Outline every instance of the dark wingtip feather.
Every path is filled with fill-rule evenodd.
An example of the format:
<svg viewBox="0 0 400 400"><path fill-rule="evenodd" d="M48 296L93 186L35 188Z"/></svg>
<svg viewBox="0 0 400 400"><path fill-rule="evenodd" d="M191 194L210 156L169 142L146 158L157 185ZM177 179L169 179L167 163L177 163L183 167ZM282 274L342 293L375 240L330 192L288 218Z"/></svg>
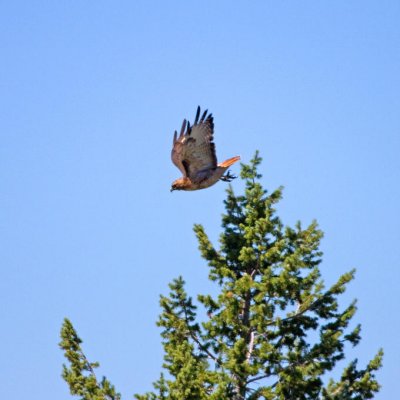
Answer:
<svg viewBox="0 0 400 400"><path fill-rule="evenodd" d="M207 108L202 115L201 120L200 118L200 122L203 122L207 114L208 110Z"/></svg>
<svg viewBox="0 0 400 400"><path fill-rule="evenodd" d="M182 125L180 133L180 136L178 137L182 137L184 134L184 133L186 126L186 119L184 119Z"/></svg>
<svg viewBox="0 0 400 400"><path fill-rule="evenodd" d="M173 143L174 145L177 139L177 132L175 129L173 140Z"/></svg>
<svg viewBox="0 0 400 400"><path fill-rule="evenodd" d="M200 105L199 107L198 105L196 114L194 124L195 125L198 123L200 114Z"/></svg>

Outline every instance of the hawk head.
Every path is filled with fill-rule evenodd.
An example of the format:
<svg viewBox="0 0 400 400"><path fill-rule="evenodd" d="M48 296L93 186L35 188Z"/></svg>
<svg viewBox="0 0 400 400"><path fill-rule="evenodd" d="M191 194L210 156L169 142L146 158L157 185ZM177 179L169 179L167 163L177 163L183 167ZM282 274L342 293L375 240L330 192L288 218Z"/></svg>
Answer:
<svg viewBox="0 0 400 400"><path fill-rule="evenodd" d="M170 191L171 192L175 190L187 190L191 185L191 181L186 177L182 177L178 179L177 179L172 183Z"/></svg>

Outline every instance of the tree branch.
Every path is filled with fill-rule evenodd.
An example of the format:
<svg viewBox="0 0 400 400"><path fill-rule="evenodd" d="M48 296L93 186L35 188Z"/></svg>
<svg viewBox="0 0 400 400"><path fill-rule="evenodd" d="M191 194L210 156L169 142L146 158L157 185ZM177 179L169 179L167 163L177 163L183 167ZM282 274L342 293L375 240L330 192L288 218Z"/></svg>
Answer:
<svg viewBox="0 0 400 400"><path fill-rule="evenodd" d="M253 351L254 345L255 335L253 330L251 330L250 335L250 339L248 345L248 350L246 355L246 359L249 364L250 360Z"/></svg>
<svg viewBox="0 0 400 400"><path fill-rule="evenodd" d="M206 353L214 362L220 366L222 366L222 365L221 361L206 348L201 342L191 328L190 325L189 321L185 304L182 301L180 304L184 312L186 325L188 326L190 336L194 342L198 345L200 349Z"/></svg>
<svg viewBox="0 0 400 400"><path fill-rule="evenodd" d="M261 380L270 376L269 374L265 374L260 376L259 376L249 379L248 379L246 383L249 384L255 382L259 380Z"/></svg>

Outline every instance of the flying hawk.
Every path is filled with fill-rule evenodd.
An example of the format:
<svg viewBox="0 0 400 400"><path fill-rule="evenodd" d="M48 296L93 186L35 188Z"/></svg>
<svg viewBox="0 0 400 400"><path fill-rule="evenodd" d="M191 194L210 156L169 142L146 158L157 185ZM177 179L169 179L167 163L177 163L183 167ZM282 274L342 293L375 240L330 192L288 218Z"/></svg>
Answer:
<svg viewBox="0 0 400 400"><path fill-rule="evenodd" d="M218 164L215 149L215 145L213 141L214 125L212 113L207 115L208 110L204 111L200 119L200 107L198 107L193 127L188 121L184 120L182 126L179 136L176 130L174 134L171 156L172 161L178 168L182 172L183 176L172 183L171 190L197 190L207 188L214 184L219 180L230 182L235 177L228 172L224 175L225 172L231 165L240 160L239 156L233 157L223 162Z"/></svg>

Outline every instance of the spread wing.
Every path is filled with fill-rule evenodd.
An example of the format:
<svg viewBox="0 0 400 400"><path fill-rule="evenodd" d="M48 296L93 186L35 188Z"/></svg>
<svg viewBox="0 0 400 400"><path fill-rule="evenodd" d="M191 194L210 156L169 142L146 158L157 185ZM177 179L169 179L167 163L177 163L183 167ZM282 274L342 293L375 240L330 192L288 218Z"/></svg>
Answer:
<svg viewBox="0 0 400 400"><path fill-rule="evenodd" d="M200 116L200 107L198 107L193 127L184 119L179 136L176 130L174 134L173 145L171 156L173 163L177 166L184 176L194 179L199 176L198 173L213 169L217 167L217 160L215 150L215 145L213 141L214 125L212 113L207 116L207 110Z"/></svg>

